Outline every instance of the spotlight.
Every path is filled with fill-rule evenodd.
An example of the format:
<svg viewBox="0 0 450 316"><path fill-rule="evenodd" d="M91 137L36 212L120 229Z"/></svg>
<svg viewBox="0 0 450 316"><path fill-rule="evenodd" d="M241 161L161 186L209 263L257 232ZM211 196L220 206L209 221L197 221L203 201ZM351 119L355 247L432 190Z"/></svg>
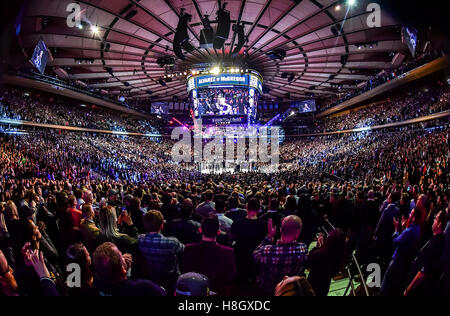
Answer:
<svg viewBox="0 0 450 316"><path fill-rule="evenodd" d="M348 0L347 2L349 6L354 6L356 4L356 0Z"/></svg>
<svg viewBox="0 0 450 316"><path fill-rule="evenodd" d="M98 26L94 25L96 26L92 25L91 28L92 33L95 35L97 35L99 33L99 29Z"/></svg>
<svg viewBox="0 0 450 316"><path fill-rule="evenodd" d="M341 7L339 4L337 6L336 4L335 11L340 11Z"/></svg>
<svg viewBox="0 0 450 316"><path fill-rule="evenodd" d="M211 71L212 74L218 75L220 71L219 67L214 67Z"/></svg>

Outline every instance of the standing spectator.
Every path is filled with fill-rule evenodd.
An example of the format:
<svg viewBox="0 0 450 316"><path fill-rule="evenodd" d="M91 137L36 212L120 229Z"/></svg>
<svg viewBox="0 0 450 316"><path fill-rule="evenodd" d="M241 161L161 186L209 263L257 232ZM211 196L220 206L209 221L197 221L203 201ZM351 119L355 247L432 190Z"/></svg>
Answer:
<svg viewBox="0 0 450 316"><path fill-rule="evenodd" d="M216 241L217 236L220 232L219 227L219 222L217 217L204 218L201 225L202 239L201 243L191 244L186 246L183 256L182 268L184 272L197 272L205 275L209 278L211 285L211 289L221 295L230 295L236 276L236 269L233 249L225 246L219 245Z"/></svg>
<svg viewBox="0 0 450 316"><path fill-rule="evenodd" d="M82 213L81 211L77 209L77 201L74 195L70 195L68 198L68 203L69 211L71 214L73 222L73 226L79 228L81 221L82 217Z"/></svg>
<svg viewBox="0 0 450 316"><path fill-rule="evenodd" d="M236 263L238 274L238 282L248 286L254 282L256 277L257 266L252 258L252 253L265 237L267 233L267 225L264 221L260 220L257 216L260 210L260 203L258 199L252 197L247 204L247 217L232 223L230 231L230 240L235 241L234 248Z"/></svg>
<svg viewBox="0 0 450 316"><path fill-rule="evenodd" d="M400 234L401 222L394 219L394 224L395 230L393 243L395 250L391 261L385 273L381 287L381 295L386 296L397 296L402 295L406 285L407 274L410 266L417 252L421 234L419 226L421 213L413 210L410 217L410 226L407 228Z"/></svg>
<svg viewBox="0 0 450 316"><path fill-rule="evenodd" d="M128 279L127 270L128 272L130 264L117 247L113 243L107 242L98 247L93 254L93 263L95 268L94 285L97 292L100 296L165 296L166 292L158 285L148 280L140 280L142 279L132 280Z"/></svg>
<svg viewBox="0 0 450 316"><path fill-rule="evenodd" d="M194 209L193 204L191 199L187 198L183 202L180 209L180 213L179 217L171 221L168 221L164 227L163 234L167 236L172 236L176 238L183 244L188 244L198 242L201 238L201 234L199 233L200 223L192 219Z"/></svg>
<svg viewBox="0 0 450 316"><path fill-rule="evenodd" d="M247 213L245 209L239 208L239 199L237 196L233 196L228 199L228 203L229 209L225 214L226 217L230 218L233 222L246 217Z"/></svg>
<svg viewBox="0 0 450 316"><path fill-rule="evenodd" d="M0 296L19 296L18 290L18 286L16 280L14 276L14 272L8 263L5 256L0 249Z"/></svg>
<svg viewBox="0 0 450 316"><path fill-rule="evenodd" d="M324 242L322 237L317 240L317 247L312 250L308 255L308 257L305 263L305 268L311 270L308 276L308 280L317 296L327 296L331 282L331 280L339 271L343 262L343 258L345 246L345 235L341 228L339 228L332 230Z"/></svg>
<svg viewBox="0 0 450 316"><path fill-rule="evenodd" d="M215 204L213 201L214 195L212 190L206 190L203 195L204 195L205 201L198 205L197 209L196 210L196 215L198 215L202 217L202 218L207 217L208 217L210 213L214 213L215 211Z"/></svg>
<svg viewBox="0 0 450 316"><path fill-rule="evenodd" d="M387 200L384 204L381 209L381 216L376 227L374 235L375 244L377 248L379 255L385 260L392 252L392 236L395 230L395 228L393 224L393 220L400 221L400 210L398 205L400 198L400 192L394 192L389 195Z"/></svg>
<svg viewBox="0 0 450 316"><path fill-rule="evenodd" d="M440 211L435 218L432 227L433 236L421 250L412 265L411 272L413 279L412 281L405 291L404 295L417 295L424 296L431 292L433 285L437 283L441 269L441 259L445 250L445 241L444 230L447 223L447 217L444 211Z"/></svg>
<svg viewBox="0 0 450 316"><path fill-rule="evenodd" d="M215 203L215 215L216 215L219 222L220 230L225 233L229 233L231 226L232 226L233 220L224 215L225 207L225 201L221 199L217 199Z"/></svg>
<svg viewBox="0 0 450 316"><path fill-rule="evenodd" d="M179 258L184 250L185 246L173 237L166 237L161 234L164 223L163 215L159 211L151 210L146 213L144 217L144 226L147 233L143 234L138 237L138 245L140 252L145 259L148 265L148 269L151 275L151 280L158 284L165 286L169 293L172 293L177 279L180 274L179 263Z"/></svg>
<svg viewBox="0 0 450 316"><path fill-rule="evenodd" d="M100 210L99 217L100 234L99 239L99 243L106 242L112 242L117 245L120 250L126 253L134 253L137 248L137 242L136 238L120 232L118 228L118 221L115 208L109 205L104 207ZM126 215L122 217L122 213L120 218L126 217L126 220L122 220L122 222L128 222L128 224L131 224L131 219Z"/></svg>
<svg viewBox="0 0 450 316"><path fill-rule="evenodd" d="M258 285L264 295L273 295L276 285L281 281L284 276L294 276L298 275L306 260L308 251L306 245L297 241L300 235L302 226L302 222L300 218L294 215L291 215L283 219L281 226L281 239L275 244L272 243L276 232L276 227L274 227L271 218L268 222L268 235L253 253L253 258L259 264Z"/></svg>
<svg viewBox="0 0 450 316"><path fill-rule="evenodd" d="M95 216L95 212L91 204L83 204L82 209L82 219L80 225L80 230L83 241L89 251L93 252L97 246L99 235L100 237L100 229L96 225L94 221Z"/></svg>

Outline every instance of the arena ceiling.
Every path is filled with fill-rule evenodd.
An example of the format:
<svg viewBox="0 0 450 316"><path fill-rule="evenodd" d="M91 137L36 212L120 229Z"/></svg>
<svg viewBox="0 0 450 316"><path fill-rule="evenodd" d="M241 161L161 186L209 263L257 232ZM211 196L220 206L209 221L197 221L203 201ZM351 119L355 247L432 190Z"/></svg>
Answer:
<svg viewBox="0 0 450 316"><path fill-rule="evenodd" d="M151 98L157 100L171 100L175 96L182 99L186 98L185 75L179 76L162 86L158 81L166 74L166 69L159 66L156 61L161 56L174 56L173 41L182 7L192 16L188 29L191 44L197 48L183 60L177 59L174 72L189 71L195 64L204 63L213 64L232 60L238 65L244 61L261 73L270 92L264 94L267 99L279 97L294 99L333 96L339 91L355 89L357 84L370 78L383 69L392 68L393 53L406 52L407 48L401 41L400 27L387 12L381 11L381 27L371 28L367 25L367 7L369 1L358 0L352 8L342 1L324 0L227 0L226 10L230 11L231 24L243 23L246 42L236 58L229 57L239 41L232 29L223 49L217 50L199 48L199 35L203 26L200 16L209 15L213 29L217 26L216 13L223 0L91 0L75 1L81 6L83 29L67 26L67 5L75 0L30 0L24 12L20 41L29 57L38 40L42 38L50 49L53 58L48 65L49 73L59 68L65 69L71 79L82 81L90 87L111 94L126 94L131 98ZM283 61L269 59L267 53L283 48L287 54ZM282 73L294 73L294 79L290 82L282 77ZM94 25L98 31L93 33Z"/></svg>

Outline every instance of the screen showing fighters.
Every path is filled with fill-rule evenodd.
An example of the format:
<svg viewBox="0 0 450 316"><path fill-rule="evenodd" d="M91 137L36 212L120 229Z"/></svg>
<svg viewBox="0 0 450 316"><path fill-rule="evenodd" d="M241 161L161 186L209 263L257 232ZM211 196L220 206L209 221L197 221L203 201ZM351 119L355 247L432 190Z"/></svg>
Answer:
<svg viewBox="0 0 450 316"><path fill-rule="evenodd" d="M229 88L202 88L197 90L197 98L198 100L196 108L194 106L194 111L199 113L195 116L214 115L244 115L248 114L249 100L249 88L237 88L231 87Z"/></svg>
<svg viewBox="0 0 450 316"><path fill-rule="evenodd" d="M244 116L250 119L256 117L258 99L262 82L259 75L250 73L245 74L230 74L202 75L190 78L187 83L187 87L190 94L195 119L207 116Z"/></svg>

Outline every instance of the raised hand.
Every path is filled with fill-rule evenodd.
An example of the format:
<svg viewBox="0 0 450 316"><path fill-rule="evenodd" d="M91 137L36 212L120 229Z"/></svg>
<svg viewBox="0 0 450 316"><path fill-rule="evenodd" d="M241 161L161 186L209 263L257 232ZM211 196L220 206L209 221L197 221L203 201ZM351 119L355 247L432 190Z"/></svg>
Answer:
<svg viewBox="0 0 450 316"><path fill-rule="evenodd" d="M40 278L50 278L50 274L46 266L43 255L42 251L36 250L34 250L31 254L31 263L34 269Z"/></svg>
<svg viewBox="0 0 450 316"><path fill-rule="evenodd" d="M268 221L268 237L272 239L273 239L276 233L276 229L277 230L276 226L273 226L273 220L270 218Z"/></svg>

